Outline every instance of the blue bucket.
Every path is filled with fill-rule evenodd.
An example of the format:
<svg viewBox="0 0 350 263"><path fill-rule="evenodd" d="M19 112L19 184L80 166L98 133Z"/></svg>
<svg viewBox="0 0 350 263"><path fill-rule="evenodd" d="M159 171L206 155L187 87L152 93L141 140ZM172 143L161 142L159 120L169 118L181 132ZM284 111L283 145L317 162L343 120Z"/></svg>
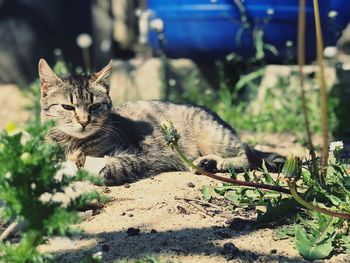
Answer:
<svg viewBox="0 0 350 263"><path fill-rule="evenodd" d="M168 57L178 58L182 57L203 60L223 59L229 54L233 52L247 58L255 55L255 43L253 35L261 29L263 42L271 47L264 49L266 61L282 63L286 61L287 57L296 57L297 41L298 7L298 0L241 0L248 22L246 27L241 20L241 12L233 0L148 0L148 8L151 12L150 20L161 19L164 24L164 39L163 50ZM321 19L325 46L334 45L346 25L350 20L350 0L322 0L320 6ZM306 59L314 59L316 42L312 0L307 0L306 5ZM160 50L157 32L149 31L149 41L153 49ZM278 50L278 55L273 54L274 47Z"/></svg>

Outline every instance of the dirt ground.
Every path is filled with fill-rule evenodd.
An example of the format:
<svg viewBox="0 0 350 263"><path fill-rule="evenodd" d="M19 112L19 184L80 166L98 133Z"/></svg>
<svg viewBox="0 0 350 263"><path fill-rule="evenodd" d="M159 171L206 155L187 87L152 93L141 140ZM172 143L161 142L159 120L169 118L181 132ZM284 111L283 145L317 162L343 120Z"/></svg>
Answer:
<svg viewBox="0 0 350 263"><path fill-rule="evenodd" d="M254 222L256 215L255 211L246 211L242 209L232 210L230 204L220 198L214 203L208 203L203 200L200 190L203 185L216 185L221 184L209 178L188 173L173 172L160 174L150 178L143 179L127 185L111 187L97 187L113 200L97 213L86 218L79 226L84 232L75 236L71 239L54 238L41 248L42 251L58 254L60 262L75 262L83 254L90 254L101 251L103 255L103 262L117 262L123 259L137 259L152 255L164 262L241 262L305 262L296 251L292 240L274 240L274 228L257 228ZM307 156L307 150L299 144L294 136L286 134L262 134L246 133L242 135L243 141L253 143L256 149L267 151L274 151L284 155L294 154L300 156ZM1 88L1 100L2 106L0 128L3 128L8 121L22 122L29 116L22 109L19 103L10 103L17 100L10 86L8 90ZM339 255L324 262L350 262L350 257L346 255Z"/></svg>
<svg viewBox="0 0 350 263"><path fill-rule="evenodd" d="M99 188L114 200L105 207L97 214L90 217L80 224L85 234L76 235L72 240L62 239L52 239L47 245L42 247L43 251L58 253L61 262L70 262L78 258L85 253L103 252L103 262L116 262L123 259L137 259L152 255L164 262L168 261L177 262L307 262L300 257L294 247L293 240L275 240L274 235L275 231L274 227L264 228L258 228L255 223L256 211L239 209L232 210L228 202L219 198L213 203L208 203L203 200L200 190L203 185L216 185L221 184L209 178L188 173L173 172L165 173L130 184L122 186ZM249 133L242 136L244 141L251 141L260 142L255 147L260 150L273 151L286 155L291 153L301 156L307 156L307 150L297 143L294 136L286 134L257 134ZM319 262L350 262L350 257L345 255L339 255L328 260Z"/></svg>

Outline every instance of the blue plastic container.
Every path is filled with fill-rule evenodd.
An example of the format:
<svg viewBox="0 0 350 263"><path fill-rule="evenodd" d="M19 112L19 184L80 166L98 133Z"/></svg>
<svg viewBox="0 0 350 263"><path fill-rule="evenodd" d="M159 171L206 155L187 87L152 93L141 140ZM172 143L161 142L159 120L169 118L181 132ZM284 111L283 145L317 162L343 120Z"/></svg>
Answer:
<svg viewBox="0 0 350 263"><path fill-rule="evenodd" d="M151 20L160 18L164 23L164 51L168 56L177 58L182 57L204 60L220 59L233 52L240 54L244 57L255 55L255 46L253 38L254 29L261 28L264 33L263 38L264 42L274 46L280 52L276 58L270 51L266 50L266 59L270 62L284 62L288 56L295 56L297 45L298 0L242 0L250 26L246 28L242 28L241 15L233 0L148 0L148 8L152 13ZM334 45L341 32L350 20L350 0L321 0L320 9L325 46ZM315 55L315 32L312 0L306 0L306 7L307 26L306 31L306 59L313 59ZM156 31L150 31L149 38L151 45L155 50L160 49ZM336 14L332 19L331 14Z"/></svg>

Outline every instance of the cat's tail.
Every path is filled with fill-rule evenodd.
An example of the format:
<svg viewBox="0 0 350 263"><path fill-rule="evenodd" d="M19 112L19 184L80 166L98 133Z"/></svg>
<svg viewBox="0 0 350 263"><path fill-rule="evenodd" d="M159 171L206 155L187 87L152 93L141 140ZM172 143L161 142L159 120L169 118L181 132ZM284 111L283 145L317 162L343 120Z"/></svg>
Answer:
<svg viewBox="0 0 350 263"><path fill-rule="evenodd" d="M270 152L264 152L254 149L247 145L245 145L245 149L250 164L250 168L253 169L257 169L262 168L263 162L264 161L268 171L276 173L281 172L286 160L286 158L276 153Z"/></svg>

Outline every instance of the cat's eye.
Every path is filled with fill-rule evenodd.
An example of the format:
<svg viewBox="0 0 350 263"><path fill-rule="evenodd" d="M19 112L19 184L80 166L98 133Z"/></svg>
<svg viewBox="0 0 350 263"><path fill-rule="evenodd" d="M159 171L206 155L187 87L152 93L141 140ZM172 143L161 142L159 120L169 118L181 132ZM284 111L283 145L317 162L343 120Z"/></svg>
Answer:
<svg viewBox="0 0 350 263"><path fill-rule="evenodd" d="M75 110L75 107L71 105L63 104L61 104L62 108L66 110L73 111Z"/></svg>
<svg viewBox="0 0 350 263"><path fill-rule="evenodd" d="M92 104L89 108L90 111L94 111L98 110L101 106L103 104L99 103L94 103L96 104Z"/></svg>

